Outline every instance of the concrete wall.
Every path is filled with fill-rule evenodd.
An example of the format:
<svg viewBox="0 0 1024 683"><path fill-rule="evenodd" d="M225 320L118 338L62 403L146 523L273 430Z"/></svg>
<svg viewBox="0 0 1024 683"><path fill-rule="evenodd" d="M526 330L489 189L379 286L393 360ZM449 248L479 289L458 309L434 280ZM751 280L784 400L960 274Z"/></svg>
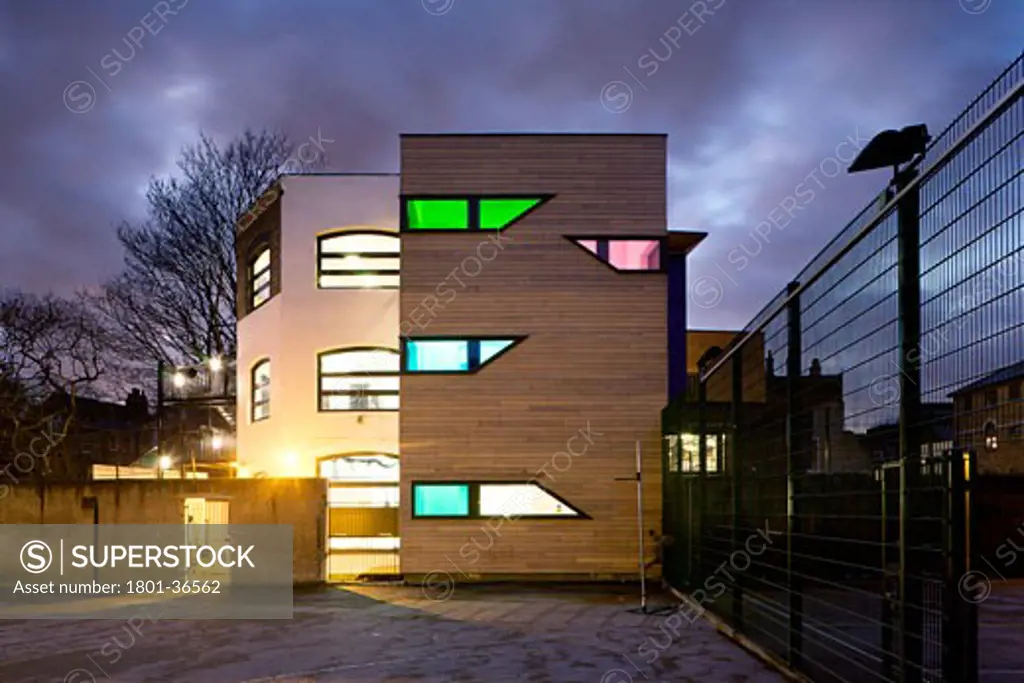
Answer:
<svg viewBox="0 0 1024 683"><path fill-rule="evenodd" d="M317 396L317 353L346 346L372 346L398 349L398 290L325 290L317 287L317 235L338 230L377 229L397 232L399 183L397 175L359 176L313 175L285 177L281 182L281 292L238 322L239 355L238 366L239 408L238 445L240 462L253 474L262 472L269 476L317 477L316 462L319 457L355 452L398 453L398 412L319 412ZM255 423L251 421L251 367L262 358L271 358L270 418Z"/></svg>
<svg viewBox="0 0 1024 683"><path fill-rule="evenodd" d="M0 502L0 524L93 524L93 510L82 508L82 498L97 497L101 524L184 524L184 499L194 497L206 497L229 501L229 524L279 524L293 526L293 573L296 584L323 581L325 533L324 528L326 481L318 479L212 479L197 481L169 480L129 480L94 482L87 484L54 484L43 487L24 485L11 486Z"/></svg>

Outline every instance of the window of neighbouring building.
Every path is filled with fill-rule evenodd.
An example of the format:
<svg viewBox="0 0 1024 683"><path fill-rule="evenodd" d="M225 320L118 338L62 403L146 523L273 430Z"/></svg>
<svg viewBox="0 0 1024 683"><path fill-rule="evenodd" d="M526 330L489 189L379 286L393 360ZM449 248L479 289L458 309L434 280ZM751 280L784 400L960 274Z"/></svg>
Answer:
<svg viewBox="0 0 1024 683"><path fill-rule="evenodd" d="M700 473L700 456L699 449L700 439L699 434L685 433L680 435L681 453L680 472ZM724 452L725 434L708 434L705 440L706 446L705 456L706 460L706 473L711 474L717 473L722 469L720 460L724 460Z"/></svg>
<svg viewBox="0 0 1024 683"><path fill-rule="evenodd" d="M997 406L998 401L998 393L996 389L990 389L985 392L985 405L989 407Z"/></svg>
<svg viewBox="0 0 1024 683"><path fill-rule="evenodd" d="M984 431L984 442L986 450L993 451L998 450L998 432L996 424L990 421L985 424Z"/></svg>
<svg viewBox="0 0 1024 683"><path fill-rule="evenodd" d="M270 417L270 383L271 379L270 372L271 368L269 359L264 359L253 366L251 374L251 403L252 407L251 418L253 423Z"/></svg>
<svg viewBox="0 0 1024 683"><path fill-rule="evenodd" d="M378 411L397 410L399 406L399 380L400 358L397 350L384 348L363 348L359 347L322 352L318 357L319 411Z"/></svg>
<svg viewBox="0 0 1024 683"><path fill-rule="evenodd" d="M271 252L268 246L260 250L252 261L249 269L250 281L250 305L253 310L265 303L271 297Z"/></svg>
<svg viewBox="0 0 1024 683"><path fill-rule="evenodd" d="M1021 382L1014 382L1009 385L1008 389L1009 399L1012 400L1021 400Z"/></svg>
<svg viewBox="0 0 1024 683"><path fill-rule="evenodd" d="M319 236L317 241L318 257L317 286L322 289L397 289L399 285L400 239L397 233L381 231L358 231L354 232L332 233Z"/></svg>
<svg viewBox="0 0 1024 683"><path fill-rule="evenodd" d="M475 371L515 345L519 340L514 338L502 339L460 339L419 338L403 340L404 371L412 373L458 373Z"/></svg>

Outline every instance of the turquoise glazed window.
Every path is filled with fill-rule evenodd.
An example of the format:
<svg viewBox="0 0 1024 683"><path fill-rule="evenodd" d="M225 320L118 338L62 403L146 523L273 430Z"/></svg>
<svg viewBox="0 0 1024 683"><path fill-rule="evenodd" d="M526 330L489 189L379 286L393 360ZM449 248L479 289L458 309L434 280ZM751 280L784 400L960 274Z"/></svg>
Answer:
<svg viewBox="0 0 1024 683"><path fill-rule="evenodd" d="M468 484L413 484L413 517L462 517L469 516L470 497Z"/></svg>
<svg viewBox="0 0 1024 683"><path fill-rule="evenodd" d="M410 373L463 373L475 371L518 343L520 339L513 338L501 339L423 339L404 339L403 370Z"/></svg>

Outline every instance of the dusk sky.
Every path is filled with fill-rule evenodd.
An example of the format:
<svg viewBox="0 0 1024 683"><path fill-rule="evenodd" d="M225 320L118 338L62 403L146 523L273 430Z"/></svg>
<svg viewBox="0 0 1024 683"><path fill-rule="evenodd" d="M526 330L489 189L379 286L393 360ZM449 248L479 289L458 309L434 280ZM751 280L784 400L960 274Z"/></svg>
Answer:
<svg viewBox="0 0 1024 683"><path fill-rule="evenodd" d="M844 169L856 149L879 130L923 122L936 134L1024 47L1024 2L1017 0L517 0L192 0L140 1L0 0L0 88L5 106L0 147L5 162L0 170L0 286L64 293L95 285L116 272L122 260L114 225L143 217L147 179L171 174L181 146L195 142L201 130L225 142L247 127L281 129L298 143L322 137L329 171L397 172L399 134L405 132L643 132L669 134L669 227L711 233L691 258L691 282L712 277L722 284L721 300L690 307L693 327L743 326L886 182L885 171L848 177ZM802 199L788 224L762 238L750 236L804 182L815 198ZM735 251L743 244L753 255L741 269Z"/></svg>

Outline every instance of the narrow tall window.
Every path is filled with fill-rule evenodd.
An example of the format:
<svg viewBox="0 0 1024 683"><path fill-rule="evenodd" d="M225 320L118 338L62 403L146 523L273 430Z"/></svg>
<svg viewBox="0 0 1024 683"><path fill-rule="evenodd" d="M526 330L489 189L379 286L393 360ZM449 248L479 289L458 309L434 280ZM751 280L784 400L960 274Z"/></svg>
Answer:
<svg viewBox="0 0 1024 683"><path fill-rule="evenodd" d="M251 417L253 422L267 419L270 415L270 362L268 358L257 363L253 368L251 374L251 400L252 410Z"/></svg>
<svg viewBox="0 0 1024 683"><path fill-rule="evenodd" d="M318 239L318 287L322 289L397 289L399 285L399 259L400 247L398 234L381 231L361 231L321 235Z"/></svg>
<svg viewBox="0 0 1024 683"><path fill-rule="evenodd" d="M320 411L380 411L397 410L399 406L399 391L400 357L397 350L382 348L349 348L320 353L318 361L319 406Z"/></svg>
<svg viewBox="0 0 1024 683"><path fill-rule="evenodd" d="M271 253L269 247L265 247L257 254L250 267L250 276L251 308L256 309L268 300L271 295Z"/></svg>

